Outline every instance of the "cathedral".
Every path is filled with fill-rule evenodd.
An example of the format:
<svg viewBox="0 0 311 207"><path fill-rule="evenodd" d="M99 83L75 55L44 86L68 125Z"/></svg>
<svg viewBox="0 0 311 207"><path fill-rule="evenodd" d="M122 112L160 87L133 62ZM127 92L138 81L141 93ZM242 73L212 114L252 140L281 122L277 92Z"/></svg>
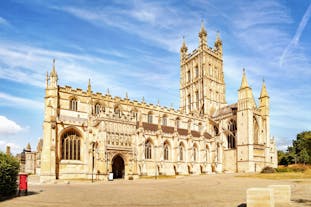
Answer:
<svg viewBox="0 0 311 207"><path fill-rule="evenodd" d="M213 47L209 47L207 43L207 33L202 23L199 35L199 41L198 48L189 53L184 39L180 51L180 105L178 110L173 108L153 104L149 104L144 101L130 100L127 96L123 98L110 96L109 89L106 94L92 91L90 80L86 90L58 85L58 77L54 61L52 71L46 76L46 82L43 130L43 143L41 157L41 167L40 178L42 182L58 179L92 179L107 180L109 175L113 174L113 178L135 179L141 176L182 175L239 172L259 172L266 166L277 167L277 153L275 140L270 138L270 109L269 97L264 81L261 90L258 107L254 98L252 89L248 84L245 70L243 70L240 87L237 91L237 103L227 104L226 99L226 86L224 81L222 41L218 34Z"/></svg>

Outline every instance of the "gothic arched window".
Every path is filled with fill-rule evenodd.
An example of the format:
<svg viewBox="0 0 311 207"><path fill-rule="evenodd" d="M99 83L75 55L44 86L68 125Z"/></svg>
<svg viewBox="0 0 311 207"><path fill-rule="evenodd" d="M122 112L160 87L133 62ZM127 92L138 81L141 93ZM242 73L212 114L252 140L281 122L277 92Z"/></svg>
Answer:
<svg viewBox="0 0 311 207"><path fill-rule="evenodd" d="M195 92L196 102L196 108L199 112L199 92L197 91Z"/></svg>
<svg viewBox="0 0 311 207"><path fill-rule="evenodd" d="M180 118L178 118L180 117L176 118L176 127L177 129L180 128Z"/></svg>
<svg viewBox="0 0 311 207"><path fill-rule="evenodd" d="M194 145L193 148L193 161L197 161L198 155L198 149L196 145Z"/></svg>
<svg viewBox="0 0 311 207"><path fill-rule="evenodd" d="M195 77L198 77L199 75L199 69L197 65L195 68Z"/></svg>
<svg viewBox="0 0 311 207"><path fill-rule="evenodd" d="M167 126L167 116L165 114L162 118L162 125Z"/></svg>
<svg viewBox="0 0 311 207"><path fill-rule="evenodd" d="M79 134L74 130L69 130L62 135L61 141L62 145L61 149L62 157L63 160L80 160L80 149L81 139Z"/></svg>
<svg viewBox="0 0 311 207"><path fill-rule="evenodd" d="M184 147L183 143L180 143L179 148L179 160L182 161L184 160Z"/></svg>
<svg viewBox="0 0 311 207"><path fill-rule="evenodd" d="M114 111L115 115L119 118L121 118L121 111L119 106L116 106L114 109Z"/></svg>
<svg viewBox="0 0 311 207"><path fill-rule="evenodd" d="M76 98L72 98L70 101L70 110L75 111L79 110L78 109L78 102Z"/></svg>
<svg viewBox="0 0 311 207"><path fill-rule="evenodd" d="M145 143L145 159L151 159L152 157L152 145L150 141L151 140L147 140Z"/></svg>
<svg viewBox="0 0 311 207"><path fill-rule="evenodd" d="M188 111L190 114L191 110L191 95L189 94L187 98L188 100L187 99L188 103Z"/></svg>
<svg viewBox="0 0 311 207"><path fill-rule="evenodd" d="M101 106L98 102L95 106L95 113L97 116L100 112Z"/></svg>
<svg viewBox="0 0 311 207"><path fill-rule="evenodd" d="M164 144L164 160L169 160L169 145L166 141Z"/></svg>
<svg viewBox="0 0 311 207"><path fill-rule="evenodd" d="M148 121L147 119L148 123L152 123L153 121L153 117L152 112L149 112L148 115Z"/></svg>

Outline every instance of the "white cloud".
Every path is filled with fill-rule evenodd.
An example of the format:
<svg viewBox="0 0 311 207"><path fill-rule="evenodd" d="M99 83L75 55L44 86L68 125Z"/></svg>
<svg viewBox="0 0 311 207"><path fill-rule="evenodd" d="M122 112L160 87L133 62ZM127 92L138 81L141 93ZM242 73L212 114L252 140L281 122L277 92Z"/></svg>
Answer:
<svg viewBox="0 0 311 207"><path fill-rule="evenodd" d="M22 147L15 143L4 140L0 140L0 151L6 152L6 147L9 146L10 146L11 154L14 154L12 155L19 153L23 150L23 147Z"/></svg>
<svg viewBox="0 0 311 207"><path fill-rule="evenodd" d="M22 129L22 127L17 124L17 123L13 121L8 119L7 117L0 115L0 135L3 134L1 135L14 134L19 133Z"/></svg>

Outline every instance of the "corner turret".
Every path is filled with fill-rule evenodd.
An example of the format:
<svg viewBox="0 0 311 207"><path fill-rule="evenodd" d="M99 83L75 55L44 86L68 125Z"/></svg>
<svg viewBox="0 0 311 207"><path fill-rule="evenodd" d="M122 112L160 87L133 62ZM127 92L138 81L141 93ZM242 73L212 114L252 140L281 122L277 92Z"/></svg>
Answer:
<svg viewBox="0 0 311 207"><path fill-rule="evenodd" d="M201 29L199 33L199 48L207 48L207 33L204 26L204 22L202 19L201 25Z"/></svg>
<svg viewBox="0 0 311 207"><path fill-rule="evenodd" d="M221 56L223 52L222 44L222 41L220 37L220 33L218 32L217 31L216 40L214 44L214 48L216 52L220 53Z"/></svg>
<svg viewBox="0 0 311 207"><path fill-rule="evenodd" d="M270 102L269 103L270 96L269 98L268 93L266 87L265 81L263 80L262 88L261 91L259 99L260 103L259 106L261 112L263 116L269 116L269 110L270 112L269 108Z"/></svg>
<svg viewBox="0 0 311 207"><path fill-rule="evenodd" d="M49 77L47 77L46 83L47 81L47 86L50 88L56 88L58 84L58 77L55 67L55 59L53 59L53 65L52 70Z"/></svg>
<svg viewBox="0 0 311 207"><path fill-rule="evenodd" d="M238 92L238 101L239 105L238 109L240 110L251 109L255 107L256 105L252 91L251 87L248 84L248 83L246 75L245 69L243 69L243 73L242 80L240 88Z"/></svg>
<svg viewBox="0 0 311 207"><path fill-rule="evenodd" d="M182 45L180 51L180 57L181 63L185 61L187 56L187 51L188 49L186 45L185 39L183 36L183 40Z"/></svg>

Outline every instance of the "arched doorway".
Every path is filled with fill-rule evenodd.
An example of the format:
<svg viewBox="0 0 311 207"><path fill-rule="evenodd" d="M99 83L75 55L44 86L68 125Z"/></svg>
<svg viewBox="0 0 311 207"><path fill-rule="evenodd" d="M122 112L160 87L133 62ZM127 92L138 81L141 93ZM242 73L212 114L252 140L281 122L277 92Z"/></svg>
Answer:
<svg viewBox="0 0 311 207"><path fill-rule="evenodd" d="M113 158L112 162L112 166L113 178L116 179L120 178L124 178L124 175L125 167L123 158L119 155L117 155Z"/></svg>

